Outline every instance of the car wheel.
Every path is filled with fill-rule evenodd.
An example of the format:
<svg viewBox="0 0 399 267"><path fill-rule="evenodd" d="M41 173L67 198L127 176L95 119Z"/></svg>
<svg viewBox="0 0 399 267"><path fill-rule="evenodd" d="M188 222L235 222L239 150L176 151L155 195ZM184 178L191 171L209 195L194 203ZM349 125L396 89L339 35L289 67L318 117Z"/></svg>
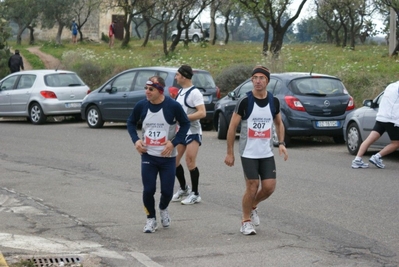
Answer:
<svg viewBox="0 0 399 267"><path fill-rule="evenodd" d="M91 128L101 128L104 124L101 114L99 110L96 106L90 106L87 111L86 115L87 121L88 126Z"/></svg>
<svg viewBox="0 0 399 267"><path fill-rule="evenodd" d="M223 114L221 113L219 113L218 116L218 121L217 134L217 138L221 140L225 140L227 136L228 126L227 127L227 122Z"/></svg>
<svg viewBox="0 0 399 267"><path fill-rule="evenodd" d="M272 142L274 147L278 147L279 146L278 142L279 143L278 137L275 129L275 125L273 122L272 127ZM291 137L289 136L285 133L284 140L284 141L287 147L289 145L291 141Z"/></svg>
<svg viewBox="0 0 399 267"><path fill-rule="evenodd" d="M339 144L344 144L345 142L344 137L342 136L334 136L333 139L334 143Z"/></svg>
<svg viewBox="0 0 399 267"><path fill-rule="evenodd" d="M362 142L358 125L354 122L353 122L349 124L349 125L346 132L346 142L347 148L350 154L352 155L356 155L359 149Z"/></svg>
<svg viewBox="0 0 399 267"><path fill-rule="evenodd" d="M172 42L174 42L176 37L176 35L172 35Z"/></svg>
<svg viewBox="0 0 399 267"><path fill-rule="evenodd" d="M43 111L41 107L38 103L34 103L30 106L29 113L29 120L30 120L32 124L36 124L36 125L45 123L45 122L47 118Z"/></svg>
<svg viewBox="0 0 399 267"><path fill-rule="evenodd" d="M192 39L192 42L197 43L198 43L200 39L198 35L194 35Z"/></svg>

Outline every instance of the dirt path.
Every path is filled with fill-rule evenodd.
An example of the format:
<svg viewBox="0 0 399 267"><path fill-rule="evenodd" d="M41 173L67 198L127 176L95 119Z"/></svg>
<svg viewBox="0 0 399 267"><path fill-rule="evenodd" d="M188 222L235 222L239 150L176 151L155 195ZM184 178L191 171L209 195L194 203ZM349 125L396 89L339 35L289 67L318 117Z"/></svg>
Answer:
<svg viewBox="0 0 399 267"><path fill-rule="evenodd" d="M62 69L63 67L61 64L60 60L48 54L42 52L39 47L31 47L26 49L31 53L36 55L41 59L44 64L46 69ZM32 69L32 67L26 59L24 58L25 71L26 70ZM28 67L29 64L29 69Z"/></svg>

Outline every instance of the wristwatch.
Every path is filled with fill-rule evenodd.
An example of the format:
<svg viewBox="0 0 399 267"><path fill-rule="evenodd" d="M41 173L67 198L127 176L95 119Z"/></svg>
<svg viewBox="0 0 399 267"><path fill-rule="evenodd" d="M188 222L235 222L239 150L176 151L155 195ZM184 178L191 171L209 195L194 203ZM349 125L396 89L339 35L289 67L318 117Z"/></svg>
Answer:
<svg viewBox="0 0 399 267"><path fill-rule="evenodd" d="M279 147L281 145L286 146L285 142L278 142Z"/></svg>

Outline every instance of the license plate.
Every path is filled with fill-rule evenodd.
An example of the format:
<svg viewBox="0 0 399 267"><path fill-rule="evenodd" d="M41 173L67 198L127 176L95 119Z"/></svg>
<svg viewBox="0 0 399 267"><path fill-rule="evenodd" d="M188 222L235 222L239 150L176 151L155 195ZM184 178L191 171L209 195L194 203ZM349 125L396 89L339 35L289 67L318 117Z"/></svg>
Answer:
<svg viewBox="0 0 399 267"><path fill-rule="evenodd" d="M66 108L80 108L81 107L81 103L80 102L78 103L65 103Z"/></svg>
<svg viewBox="0 0 399 267"><path fill-rule="evenodd" d="M320 128L329 127L336 127L340 126L340 122L338 121L317 121L316 124L316 126Z"/></svg>
<svg viewBox="0 0 399 267"><path fill-rule="evenodd" d="M203 96L203 99L205 103L208 103L210 101L210 97L208 96Z"/></svg>

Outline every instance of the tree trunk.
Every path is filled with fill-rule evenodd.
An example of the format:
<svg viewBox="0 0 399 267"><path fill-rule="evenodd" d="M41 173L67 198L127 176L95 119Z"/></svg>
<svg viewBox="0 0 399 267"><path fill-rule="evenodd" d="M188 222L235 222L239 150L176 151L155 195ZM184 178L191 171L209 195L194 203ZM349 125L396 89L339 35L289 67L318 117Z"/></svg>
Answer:
<svg viewBox="0 0 399 267"><path fill-rule="evenodd" d="M35 41L34 36L34 28L31 26L26 27L29 29L29 38L30 36L29 41L29 45L33 45L34 43L34 39Z"/></svg>
<svg viewBox="0 0 399 267"><path fill-rule="evenodd" d="M59 23L59 26L57 31L56 40L56 44L61 45L62 43L61 38L64 25Z"/></svg>

